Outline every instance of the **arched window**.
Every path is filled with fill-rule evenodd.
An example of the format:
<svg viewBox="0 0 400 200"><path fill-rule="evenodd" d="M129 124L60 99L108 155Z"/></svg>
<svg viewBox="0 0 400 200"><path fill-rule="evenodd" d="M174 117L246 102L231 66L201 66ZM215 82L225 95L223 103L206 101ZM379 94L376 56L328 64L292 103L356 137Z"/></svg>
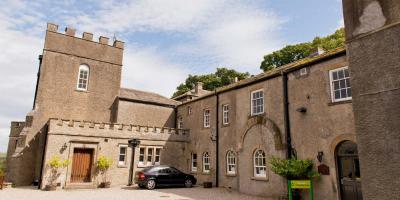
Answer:
<svg viewBox="0 0 400 200"><path fill-rule="evenodd" d="M209 173L210 171L210 157L208 152L205 152L203 155L203 172L205 173Z"/></svg>
<svg viewBox="0 0 400 200"><path fill-rule="evenodd" d="M236 157L234 152L232 151L228 151L226 158L227 168L227 174L236 174Z"/></svg>
<svg viewBox="0 0 400 200"><path fill-rule="evenodd" d="M266 159L265 152L262 150L256 150L254 154L254 177L266 177Z"/></svg>
<svg viewBox="0 0 400 200"><path fill-rule="evenodd" d="M80 65L79 69L77 85L77 89L79 90L86 91L88 87L89 75L89 67L87 65L83 64L81 65Z"/></svg>

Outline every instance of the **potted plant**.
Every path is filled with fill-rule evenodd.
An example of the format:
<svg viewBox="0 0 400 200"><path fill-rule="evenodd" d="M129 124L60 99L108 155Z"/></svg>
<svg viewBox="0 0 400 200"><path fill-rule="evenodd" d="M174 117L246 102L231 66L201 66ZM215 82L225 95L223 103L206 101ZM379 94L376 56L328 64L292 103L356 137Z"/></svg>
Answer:
<svg viewBox="0 0 400 200"><path fill-rule="evenodd" d="M276 157L271 157L269 161L270 167L272 171L276 174L286 178L289 180L310 180L315 177L319 177L319 173L313 170L313 164L312 160L308 159L303 159L305 160L294 158L287 159L283 159ZM294 199L300 199L300 193L298 189L295 189L294 195Z"/></svg>
<svg viewBox="0 0 400 200"><path fill-rule="evenodd" d="M61 174L60 169L67 167L69 164L70 163L69 160L61 160L58 156L54 156L49 162L48 165L50 172L49 176L48 177L48 182L44 189L47 191L52 191L56 190L57 186L57 180L58 178Z"/></svg>
<svg viewBox="0 0 400 200"><path fill-rule="evenodd" d="M108 158L104 156L100 156L98 159L97 164L97 168L99 172L102 176L102 181L99 186L99 187L104 188L110 188L111 184L111 183L108 179L107 173L113 162L111 158Z"/></svg>
<svg viewBox="0 0 400 200"><path fill-rule="evenodd" d="M5 168L6 170L5 165L5 161L1 161L0 159L0 189L3 189L3 185L5 176Z"/></svg>

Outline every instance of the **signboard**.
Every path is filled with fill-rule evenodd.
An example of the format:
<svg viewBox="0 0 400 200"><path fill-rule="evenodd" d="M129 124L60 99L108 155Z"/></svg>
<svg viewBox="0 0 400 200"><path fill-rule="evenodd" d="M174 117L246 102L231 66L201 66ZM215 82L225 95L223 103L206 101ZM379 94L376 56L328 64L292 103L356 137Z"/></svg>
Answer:
<svg viewBox="0 0 400 200"><path fill-rule="evenodd" d="M290 180L291 188L294 189L309 189L311 188L311 184L310 180L292 180L291 182Z"/></svg>
<svg viewBox="0 0 400 200"><path fill-rule="evenodd" d="M313 200L314 200L313 185L311 180L288 180L289 200L292 200L293 198L292 189L309 189L310 191L310 199Z"/></svg>

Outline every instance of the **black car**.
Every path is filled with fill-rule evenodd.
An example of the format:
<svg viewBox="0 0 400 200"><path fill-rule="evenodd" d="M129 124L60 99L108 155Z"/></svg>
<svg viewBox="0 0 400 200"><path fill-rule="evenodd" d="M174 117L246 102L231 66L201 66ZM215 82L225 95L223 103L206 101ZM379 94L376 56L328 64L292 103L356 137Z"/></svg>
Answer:
<svg viewBox="0 0 400 200"><path fill-rule="evenodd" d="M179 186L192 187L192 185L196 184L196 178L192 175L186 174L175 168L170 166L163 165L159 166L154 166L145 168L141 171L135 173L135 181L140 188L146 188L151 190L159 186Z"/></svg>

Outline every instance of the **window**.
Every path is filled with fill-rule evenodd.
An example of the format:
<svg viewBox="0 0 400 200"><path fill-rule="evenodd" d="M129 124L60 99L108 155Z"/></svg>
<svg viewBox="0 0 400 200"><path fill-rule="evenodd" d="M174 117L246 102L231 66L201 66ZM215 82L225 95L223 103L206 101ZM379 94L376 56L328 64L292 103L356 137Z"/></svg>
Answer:
<svg viewBox="0 0 400 200"><path fill-rule="evenodd" d="M79 70L78 76L77 89L79 90L86 91L88 86L89 74L89 67L86 65L80 65Z"/></svg>
<svg viewBox="0 0 400 200"><path fill-rule="evenodd" d="M256 115L264 113L264 95L263 90L259 90L251 92L251 115Z"/></svg>
<svg viewBox="0 0 400 200"><path fill-rule="evenodd" d="M127 145L120 145L119 150L119 158L118 165L122 166L126 165L127 149Z"/></svg>
<svg viewBox="0 0 400 200"><path fill-rule="evenodd" d="M352 97L351 87L350 78L348 67L344 67L339 69L331 70L330 73L330 77L331 93L332 101L335 102L347 100L350 100Z"/></svg>
<svg viewBox="0 0 400 200"><path fill-rule="evenodd" d="M144 165L145 161L144 163L145 152L145 148L143 147L141 147L140 150L139 159L139 163L137 164L142 165Z"/></svg>
<svg viewBox="0 0 400 200"><path fill-rule="evenodd" d="M192 153L191 156L191 170L192 172L196 172L197 170L197 155L196 153Z"/></svg>
<svg viewBox="0 0 400 200"><path fill-rule="evenodd" d="M265 152L262 150L256 150L254 154L254 177L266 177L266 161Z"/></svg>
<svg viewBox="0 0 400 200"><path fill-rule="evenodd" d="M188 115L191 115L192 113L192 109L189 105L188 110Z"/></svg>
<svg viewBox="0 0 400 200"><path fill-rule="evenodd" d="M209 173L210 171L210 159L208 151L207 153L206 151L203 155L203 172L205 173Z"/></svg>
<svg viewBox="0 0 400 200"><path fill-rule="evenodd" d="M210 110L204 110L204 120L203 118L204 123L204 127L210 127Z"/></svg>
<svg viewBox="0 0 400 200"><path fill-rule="evenodd" d="M307 74L307 68L301 68L300 71L300 76L308 75Z"/></svg>
<svg viewBox="0 0 400 200"><path fill-rule="evenodd" d="M223 124L229 124L229 105L227 104L222 106L224 107L222 108L223 112Z"/></svg>
<svg viewBox="0 0 400 200"><path fill-rule="evenodd" d="M161 155L161 149L163 148L157 147L140 147L139 150L139 158L138 167L143 167L156 165L160 165Z"/></svg>
<svg viewBox="0 0 400 200"><path fill-rule="evenodd" d="M236 174L236 160L235 153L232 151L228 151L226 158L227 168L227 174Z"/></svg>
<svg viewBox="0 0 400 200"><path fill-rule="evenodd" d="M183 118L182 117L178 117L177 127L178 129L182 129L183 127Z"/></svg>

